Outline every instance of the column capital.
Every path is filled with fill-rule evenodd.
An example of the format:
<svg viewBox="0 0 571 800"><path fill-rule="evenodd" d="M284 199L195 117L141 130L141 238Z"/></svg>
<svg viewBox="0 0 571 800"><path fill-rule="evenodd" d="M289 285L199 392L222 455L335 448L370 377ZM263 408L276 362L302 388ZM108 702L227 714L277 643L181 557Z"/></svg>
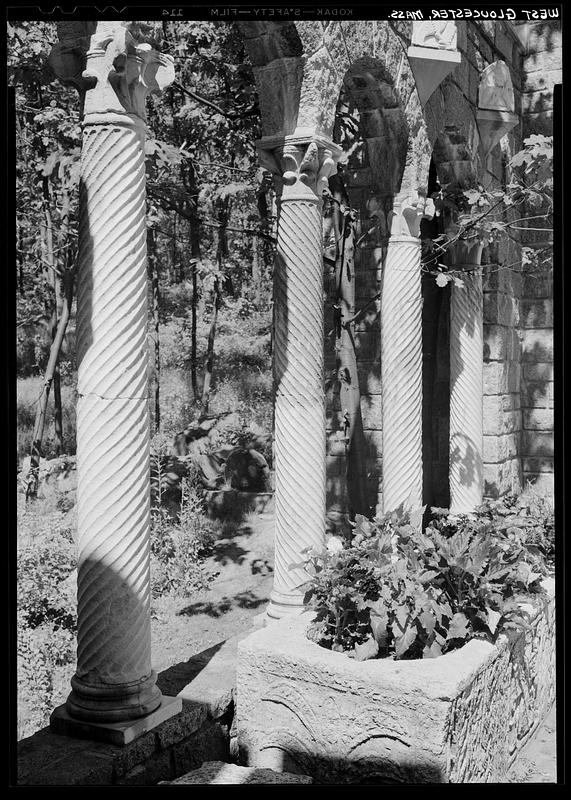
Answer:
<svg viewBox="0 0 571 800"><path fill-rule="evenodd" d="M446 250L450 267L452 267L457 270L465 270L469 271L479 269L481 264L481 259L484 245L477 235L466 238L457 238L460 227L456 224L452 224L446 230L446 234L451 240L447 246Z"/></svg>
<svg viewBox="0 0 571 800"><path fill-rule="evenodd" d="M410 237L418 239L420 232L420 223L423 218L432 219L435 213L435 209L433 200L415 191L406 195L402 195L395 198L392 209L389 213L389 224L391 237L399 236Z"/></svg>
<svg viewBox="0 0 571 800"><path fill-rule="evenodd" d="M172 57L162 53L154 47L155 40L143 27L141 23L119 22L78 22L74 23L63 23L58 26L59 43L54 46L50 55L50 63L60 81L75 86L81 93L85 92L85 116L105 114L134 116L145 122L145 99L149 93L159 93L174 80L174 61Z"/></svg>
<svg viewBox="0 0 571 800"><path fill-rule="evenodd" d="M332 142L321 137L293 134L288 136L266 137L256 142L262 166L270 171L277 180L278 192L282 194L282 200L315 198L320 201L324 191L328 189L328 177L335 173L337 161L342 152L341 148Z"/></svg>

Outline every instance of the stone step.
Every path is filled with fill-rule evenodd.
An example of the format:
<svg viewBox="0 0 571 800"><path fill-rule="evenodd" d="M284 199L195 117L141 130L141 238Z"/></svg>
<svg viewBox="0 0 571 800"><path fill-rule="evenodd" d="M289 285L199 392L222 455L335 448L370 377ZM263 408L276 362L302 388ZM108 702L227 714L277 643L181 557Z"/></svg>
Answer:
<svg viewBox="0 0 571 800"><path fill-rule="evenodd" d="M158 785L207 784L271 784L288 783L309 784L314 782L310 776L276 772L270 769L251 767L245 767L219 761L204 762L201 767L186 774L172 781L163 781Z"/></svg>

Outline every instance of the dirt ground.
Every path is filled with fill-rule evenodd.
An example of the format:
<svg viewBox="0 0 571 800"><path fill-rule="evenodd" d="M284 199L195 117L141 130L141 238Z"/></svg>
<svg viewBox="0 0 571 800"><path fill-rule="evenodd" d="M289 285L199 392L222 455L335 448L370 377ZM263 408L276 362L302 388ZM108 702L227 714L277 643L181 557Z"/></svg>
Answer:
<svg viewBox="0 0 571 800"><path fill-rule="evenodd" d="M236 533L227 539L219 539L213 555L207 560L207 567L219 574L208 590L196 595L190 601L172 598L163 598L153 601L152 636L153 667L158 672L183 661L211 646L250 628L256 616L264 612L272 586L273 542L274 525L272 511L247 516Z"/></svg>
<svg viewBox="0 0 571 800"><path fill-rule="evenodd" d="M187 660L192 656L251 627L256 617L264 612L272 586L273 544L274 522L273 511L269 510L261 514L250 514L231 538L219 540L213 556L209 560L209 566L220 573L209 590L191 601L163 599L153 602L152 639L153 665L157 672ZM556 783L555 705L549 715L519 756L506 778L506 783Z"/></svg>

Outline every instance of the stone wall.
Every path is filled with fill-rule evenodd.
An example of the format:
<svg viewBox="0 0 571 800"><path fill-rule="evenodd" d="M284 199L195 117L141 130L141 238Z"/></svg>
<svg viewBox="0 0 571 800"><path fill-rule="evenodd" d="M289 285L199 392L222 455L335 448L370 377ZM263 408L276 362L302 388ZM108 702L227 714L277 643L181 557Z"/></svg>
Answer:
<svg viewBox="0 0 571 800"><path fill-rule="evenodd" d="M523 281L520 326L522 354L522 369L521 400L523 423L523 431L521 451L523 478L534 482L540 488L553 493L553 463L554 447L553 424L553 277L550 270L555 269L555 280L559 281L560 264L553 264L552 257L547 259L542 269L525 276ZM522 100L522 124L525 137L535 134L551 135L553 131L553 86L561 81L561 26L557 21L529 22L521 26L527 50L523 62L524 76ZM541 231L542 227L549 228L550 222L538 218L531 224L540 230L526 232L523 236L524 245L540 250L551 245L552 236L549 230ZM540 214L542 210L534 210L529 213Z"/></svg>

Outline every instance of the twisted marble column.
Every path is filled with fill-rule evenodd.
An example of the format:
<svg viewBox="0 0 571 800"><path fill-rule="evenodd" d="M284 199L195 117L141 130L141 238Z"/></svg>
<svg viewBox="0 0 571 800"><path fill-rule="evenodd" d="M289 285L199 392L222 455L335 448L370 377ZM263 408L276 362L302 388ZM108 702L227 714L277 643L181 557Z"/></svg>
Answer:
<svg viewBox="0 0 571 800"><path fill-rule="evenodd" d="M385 513L401 507L416 509L422 505L422 317L420 223L423 217L430 217L435 213L432 201L415 196L395 201L392 213L391 230L384 267L381 302L381 363L383 423L383 507Z"/></svg>
<svg viewBox="0 0 571 800"><path fill-rule="evenodd" d="M483 487L483 309L482 275L480 265L482 246L479 241L457 241L448 248L451 269L462 271L463 286L452 285L450 308L450 439L449 462L450 507L451 513L468 513L482 503Z"/></svg>
<svg viewBox="0 0 571 800"><path fill-rule="evenodd" d="M149 419L147 377L147 301L144 144L145 128L145 97L149 91L158 91L174 78L172 59L160 55L146 43L137 43L123 24L99 23L90 40L83 78L86 83L80 180L80 204L77 313L78 371L77 444L78 482L78 638L77 667L66 709L73 718L97 722L123 721L147 715L159 707L162 699L151 664L149 522L150 518Z"/></svg>
<svg viewBox="0 0 571 800"><path fill-rule="evenodd" d="M274 269L274 306L275 456L275 550L274 583L267 614L274 619L303 610L304 585L309 576L303 567L297 566L307 558L307 549L323 547L325 536L325 414L323 380L323 304L321 195L334 164L330 151L315 141L286 144L270 153L264 152L262 161L281 177L282 190L279 206L277 254Z"/></svg>

